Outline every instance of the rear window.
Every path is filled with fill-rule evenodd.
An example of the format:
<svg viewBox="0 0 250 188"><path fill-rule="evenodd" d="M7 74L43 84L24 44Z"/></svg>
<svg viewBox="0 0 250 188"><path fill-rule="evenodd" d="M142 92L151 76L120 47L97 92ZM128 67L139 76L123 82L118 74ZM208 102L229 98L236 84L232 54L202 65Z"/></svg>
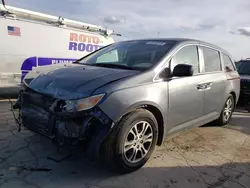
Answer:
<svg viewBox="0 0 250 188"><path fill-rule="evenodd" d="M204 60L205 66L205 72L212 72L221 71L221 65L219 52L210 48L205 47L201 47L203 51Z"/></svg>
<svg viewBox="0 0 250 188"><path fill-rule="evenodd" d="M222 57L224 65L224 71L228 72L236 70L235 69L233 65L233 62L231 60L227 55L223 54L222 53Z"/></svg>
<svg viewBox="0 0 250 188"><path fill-rule="evenodd" d="M250 75L250 61L241 61L239 62L238 63L238 70L239 74L244 75Z"/></svg>

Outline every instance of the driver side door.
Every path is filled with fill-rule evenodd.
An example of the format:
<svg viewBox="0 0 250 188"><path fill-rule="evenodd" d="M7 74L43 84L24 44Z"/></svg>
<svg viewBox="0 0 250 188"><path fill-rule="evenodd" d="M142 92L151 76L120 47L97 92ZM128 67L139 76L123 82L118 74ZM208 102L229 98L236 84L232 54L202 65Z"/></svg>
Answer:
<svg viewBox="0 0 250 188"><path fill-rule="evenodd" d="M169 104L168 109L169 107L168 114L168 123L169 133L175 132L178 130L183 129L190 128L190 126L196 126L200 120L202 113L204 98L204 93L199 87L199 83L201 82L203 75L200 74L200 67L199 60L198 45L189 45L183 47L176 52L173 56L170 62L171 71L173 71L174 67L179 64L188 64L193 66L194 72L193 76L185 77L173 77L168 81L169 93Z"/></svg>

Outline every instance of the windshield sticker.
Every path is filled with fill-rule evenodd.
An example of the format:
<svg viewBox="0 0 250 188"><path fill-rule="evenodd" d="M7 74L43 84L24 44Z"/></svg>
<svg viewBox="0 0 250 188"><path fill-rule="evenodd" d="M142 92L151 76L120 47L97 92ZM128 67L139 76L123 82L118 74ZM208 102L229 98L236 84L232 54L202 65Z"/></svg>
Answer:
<svg viewBox="0 0 250 188"><path fill-rule="evenodd" d="M160 42L154 41L150 41L145 44L155 45L159 45L162 46L166 44L165 42Z"/></svg>

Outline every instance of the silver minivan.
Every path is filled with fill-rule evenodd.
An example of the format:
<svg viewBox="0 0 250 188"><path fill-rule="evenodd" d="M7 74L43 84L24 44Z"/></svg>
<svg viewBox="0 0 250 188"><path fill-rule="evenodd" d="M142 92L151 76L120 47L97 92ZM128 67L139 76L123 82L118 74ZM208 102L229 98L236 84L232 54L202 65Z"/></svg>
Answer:
<svg viewBox="0 0 250 188"><path fill-rule="evenodd" d="M240 91L240 78L230 54L217 46L200 41L188 39L174 39L148 39L125 41L115 43L98 50L84 57L71 65L61 68L52 70L38 69L27 74L24 79L24 84L15 108L19 108L23 125L29 129L42 134L62 144L81 141L87 142L87 153L100 158L121 172L128 172L136 170L143 166L151 155L156 145L161 145L166 137L174 133L213 122L221 126L228 123L238 100Z"/></svg>

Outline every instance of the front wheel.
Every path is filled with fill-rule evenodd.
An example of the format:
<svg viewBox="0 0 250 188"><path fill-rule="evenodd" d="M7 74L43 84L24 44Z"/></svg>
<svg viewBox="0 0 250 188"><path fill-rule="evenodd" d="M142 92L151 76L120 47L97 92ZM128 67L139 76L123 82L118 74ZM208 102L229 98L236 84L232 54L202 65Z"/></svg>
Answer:
<svg viewBox="0 0 250 188"><path fill-rule="evenodd" d="M226 101L222 111L219 118L215 121L216 124L220 126L226 125L231 119L233 111L234 111L235 105L234 97L230 94Z"/></svg>
<svg viewBox="0 0 250 188"><path fill-rule="evenodd" d="M115 131L110 135L111 138L104 144L104 148L103 153L110 164L111 162L115 170L121 173L125 173L134 171L140 168L147 162L151 155L155 147L158 136L158 128L157 121L152 113L147 110L143 109L139 109L131 112L121 119L117 126Z"/></svg>

